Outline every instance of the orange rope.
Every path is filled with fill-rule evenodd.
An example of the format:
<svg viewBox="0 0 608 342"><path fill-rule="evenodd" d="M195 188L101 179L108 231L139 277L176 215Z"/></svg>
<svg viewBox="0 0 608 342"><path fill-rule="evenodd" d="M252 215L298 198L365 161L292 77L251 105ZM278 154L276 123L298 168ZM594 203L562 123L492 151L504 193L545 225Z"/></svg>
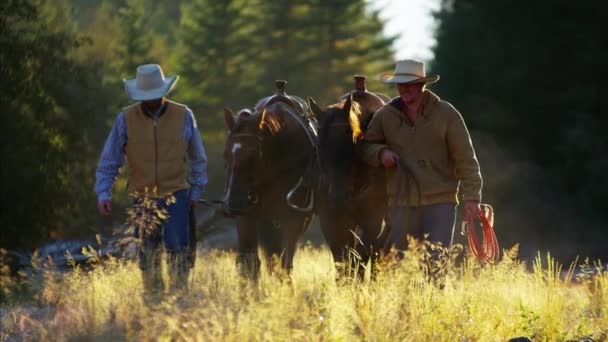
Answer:
<svg viewBox="0 0 608 342"><path fill-rule="evenodd" d="M500 251L497 239L493 229L494 217L494 212L492 206L483 203L477 215L482 227L482 243L479 242L475 229L475 220L464 222L467 232L470 251L480 260L493 264L497 262L500 255Z"/></svg>

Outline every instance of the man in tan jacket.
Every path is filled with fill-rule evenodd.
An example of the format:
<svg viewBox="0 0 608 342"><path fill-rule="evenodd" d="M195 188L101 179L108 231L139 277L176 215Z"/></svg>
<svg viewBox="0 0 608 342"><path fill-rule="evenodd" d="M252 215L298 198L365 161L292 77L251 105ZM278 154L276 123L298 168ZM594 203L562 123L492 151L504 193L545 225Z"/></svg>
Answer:
<svg viewBox="0 0 608 342"><path fill-rule="evenodd" d="M381 82L396 84L399 96L379 109L371 121L365 136L363 155L368 164L385 167L387 174L387 189L389 209L388 218L390 228L386 249L406 250L407 245L406 234L422 240L427 233L429 240L448 246L452 241L455 219L455 209L460 196L464 202L465 218L476 216L481 199L482 177L470 136L461 115L452 105L425 88L426 84L436 82L440 76L426 76L423 63L415 60L398 61L394 73L382 75Z"/></svg>

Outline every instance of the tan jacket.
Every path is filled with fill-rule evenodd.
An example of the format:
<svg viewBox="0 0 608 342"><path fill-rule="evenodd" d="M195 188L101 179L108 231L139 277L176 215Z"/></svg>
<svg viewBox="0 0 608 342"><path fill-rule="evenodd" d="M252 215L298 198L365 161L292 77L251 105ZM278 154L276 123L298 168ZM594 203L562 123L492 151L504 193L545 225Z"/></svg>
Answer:
<svg viewBox="0 0 608 342"><path fill-rule="evenodd" d="M365 142L362 149L364 160L374 166L381 166L381 151L387 148L393 151L409 166L420 185L421 192L419 196L414 180L397 167L387 169L387 190L389 206L412 206L445 203L458 203L458 194L459 183L462 193L462 199L481 201L482 177L471 139L461 115L450 103L440 100L438 96L426 89L423 95L422 110L417 119L416 125L412 126L403 111L403 103L399 97L380 108L371 121L365 136Z"/></svg>
<svg viewBox="0 0 608 342"><path fill-rule="evenodd" d="M128 188L129 192L136 191L142 193L147 189L150 194L156 186L159 197L190 187L187 178L188 173L187 156L187 146L183 137L183 130L186 111L186 106L167 100L167 106L164 113L158 118L156 122L142 111L140 102L124 109L127 128L128 141L125 147L126 158L129 165Z"/></svg>

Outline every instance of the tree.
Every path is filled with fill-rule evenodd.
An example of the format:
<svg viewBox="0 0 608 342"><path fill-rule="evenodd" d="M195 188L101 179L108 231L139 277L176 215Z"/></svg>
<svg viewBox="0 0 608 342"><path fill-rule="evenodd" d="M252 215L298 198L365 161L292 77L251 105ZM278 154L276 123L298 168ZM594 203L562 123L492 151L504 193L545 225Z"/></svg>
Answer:
<svg viewBox="0 0 608 342"><path fill-rule="evenodd" d="M118 10L120 27L122 32L121 43L118 50L117 61L120 65L119 69L122 74L132 74L139 65L154 62L150 57L151 44L154 32L150 29L150 10L147 8L145 0L124 0L124 4Z"/></svg>
<svg viewBox="0 0 608 342"><path fill-rule="evenodd" d="M289 85L289 92L303 96L313 96L322 103L331 103L351 87L353 74L367 74L373 79L381 72L391 67L393 52L391 46L395 38L384 36L382 31L383 25L376 12L369 11L364 1L305 1L283 0L263 2L259 7L262 14L258 21L262 23L256 30L256 36L260 37L258 45L262 47L256 55L261 59L263 84L271 84L272 80L283 77L294 84Z"/></svg>
<svg viewBox="0 0 608 342"><path fill-rule="evenodd" d="M3 81L0 86L0 151L4 157L0 172L1 204L3 208L0 215L3 227L0 231L0 245L7 248L36 246L56 232L60 234L71 227L80 226L86 222L86 212L93 212L95 203L90 190L92 186L90 143L94 136L94 126L100 123L98 114L104 107L106 93L100 86L98 75L92 66L76 64L69 56L82 43L69 32L51 30L33 1L18 0L0 4L0 77Z"/></svg>
<svg viewBox="0 0 608 342"><path fill-rule="evenodd" d="M491 199L505 198L499 202L507 207L519 207L512 217L519 217L521 223L512 228L515 233L509 240L521 240L532 228L539 236L535 243L560 238L578 242L582 246L598 250L597 239L608 220L608 206L602 196L608 191L608 184L601 175L608 169L608 160L600 157L608 148L608 140L603 130L608 120L601 110L608 104L606 98L599 95L604 81L600 76L608 71L605 61L608 56L608 39L601 32L602 14L608 7L604 2L594 1L583 4L562 0L550 2L537 0L525 2L456 0L443 2L443 7L438 16L440 23L434 68L443 78L437 85L439 93L451 101L463 112L471 129L486 139L494 140L513 164L527 164L525 178L514 178L500 185L492 180L493 174L486 177ZM501 172L510 167L503 161L493 161L496 150L487 150L487 144L480 148L482 166L486 157L490 164L503 165L495 170ZM530 205L531 200L523 194L533 197L540 205ZM585 227L583 236L579 227Z"/></svg>
<svg viewBox="0 0 608 342"><path fill-rule="evenodd" d="M244 15L244 8L248 8L246 1L238 0L221 1L196 0L182 8L183 14L178 38L179 44L178 52L179 70L184 79L183 96L188 103L198 108L201 113L218 119L222 107L229 103L245 104L244 98L251 98L246 89L257 80L251 75L254 68L254 62L246 53L246 49L251 47L251 37L247 33L255 24ZM191 89L187 93L185 89Z"/></svg>

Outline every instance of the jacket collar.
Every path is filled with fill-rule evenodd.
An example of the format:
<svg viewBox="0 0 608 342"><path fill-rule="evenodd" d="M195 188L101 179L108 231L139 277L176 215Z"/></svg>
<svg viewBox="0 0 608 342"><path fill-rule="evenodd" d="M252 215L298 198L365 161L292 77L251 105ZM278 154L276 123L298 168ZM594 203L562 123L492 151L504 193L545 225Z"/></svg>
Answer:
<svg viewBox="0 0 608 342"><path fill-rule="evenodd" d="M436 94L427 89L425 89L423 93L423 97L421 105L422 109L421 114L422 117L426 118L430 117L431 114L435 106L440 99ZM405 105L403 101L400 97L396 97L388 104L392 107L401 113L405 113Z"/></svg>
<svg viewBox="0 0 608 342"><path fill-rule="evenodd" d="M167 101L164 101L157 111L153 112L149 110L146 106L143 105L143 103L140 103L140 107L143 113L148 117L153 119L157 119L161 117L166 111L167 107Z"/></svg>

